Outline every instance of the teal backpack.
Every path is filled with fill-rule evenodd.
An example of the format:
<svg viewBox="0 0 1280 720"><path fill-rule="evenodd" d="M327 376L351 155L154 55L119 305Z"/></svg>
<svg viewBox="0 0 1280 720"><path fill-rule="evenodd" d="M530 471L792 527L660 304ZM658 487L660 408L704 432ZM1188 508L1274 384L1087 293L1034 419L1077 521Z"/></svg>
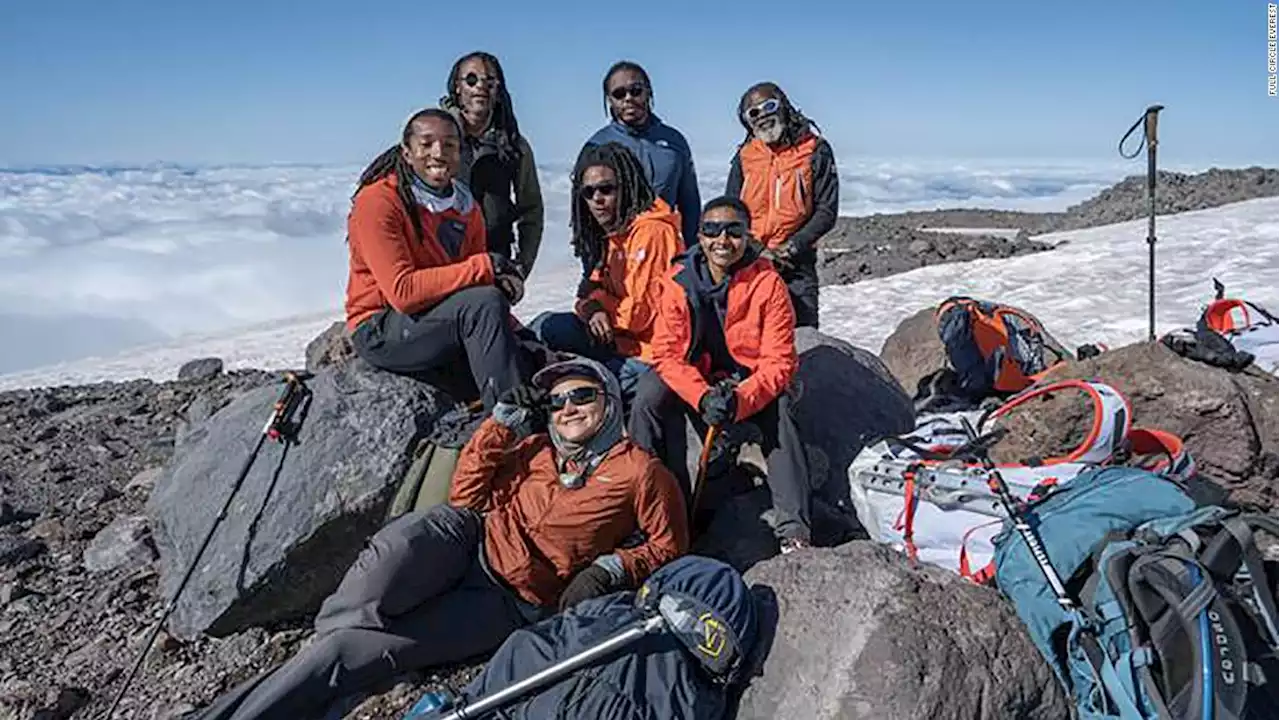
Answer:
<svg viewBox="0 0 1280 720"><path fill-rule="evenodd" d="M1051 565L1057 570L1075 607L1063 607L1020 535L1008 524L994 539L997 587L1011 600L1039 650L1053 668L1082 720L1168 720L1278 717L1276 563L1265 563L1253 538L1256 531L1277 535L1277 519L1213 506L1198 507L1175 481L1137 468L1107 467L1078 475L1046 497L1025 507L1025 517L1041 540Z"/></svg>

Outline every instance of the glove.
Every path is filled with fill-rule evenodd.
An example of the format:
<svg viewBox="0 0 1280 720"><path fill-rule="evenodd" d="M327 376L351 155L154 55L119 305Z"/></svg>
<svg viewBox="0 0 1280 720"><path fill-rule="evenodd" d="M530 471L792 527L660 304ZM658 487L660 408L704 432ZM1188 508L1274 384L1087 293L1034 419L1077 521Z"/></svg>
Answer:
<svg viewBox="0 0 1280 720"><path fill-rule="evenodd" d="M737 404L736 391L731 383L722 381L705 392L699 402L699 411L704 421L711 426L718 426L728 424L736 418Z"/></svg>
<svg viewBox="0 0 1280 720"><path fill-rule="evenodd" d="M615 585L613 577L606 568L593 564L578 572L561 594L559 600L559 611L563 612L585 600L601 596L607 594L613 590Z"/></svg>
<svg viewBox="0 0 1280 720"><path fill-rule="evenodd" d="M547 422L546 401L548 392L531 386L520 385L509 389L500 396L493 409L493 416L496 421L515 432L518 438L527 437L545 428Z"/></svg>
<svg viewBox="0 0 1280 720"><path fill-rule="evenodd" d="M506 298L511 306L518 304L523 297L524 291L524 283L521 278L515 275L499 275L496 279L496 285Z"/></svg>
<svg viewBox="0 0 1280 720"><path fill-rule="evenodd" d="M517 264L501 253L488 252L494 271L495 277L506 276L513 276L523 280L524 276Z"/></svg>
<svg viewBox="0 0 1280 720"><path fill-rule="evenodd" d="M790 240L786 240L775 247L764 250L761 255L768 259L778 267L789 268L794 265L793 259L796 252L796 247Z"/></svg>

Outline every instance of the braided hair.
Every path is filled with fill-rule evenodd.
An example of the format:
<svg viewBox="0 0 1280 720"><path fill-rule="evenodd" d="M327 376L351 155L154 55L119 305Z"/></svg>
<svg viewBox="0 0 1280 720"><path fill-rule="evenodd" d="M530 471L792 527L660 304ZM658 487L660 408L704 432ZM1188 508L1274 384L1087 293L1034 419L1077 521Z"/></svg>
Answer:
<svg viewBox="0 0 1280 720"><path fill-rule="evenodd" d="M581 194L584 173L591 167L602 166L612 169L616 176L618 199L618 227L626 227L641 213L649 209L655 201L655 195L636 156L625 146L614 141L601 145L590 145L584 148L575 165L572 176L572 208L571 213L572 245L575 256L581 259L585 275L589 275L592 269L603 265L608 231L596 221Z"/></svg>
<svg viewBox="0 0 1280 720"><path fill-rule="evenodd" d="M460 107L460 99L457 86L462 65L471 60L478 59L483 62L498 82L496 103L491 111L491 127L497 132L499 157L504 161L517 157L519 153L519 128L506 82L503 68L497 57L490 53L482 51L475 51L459 58L453 65L448 76L446 98L455 107Z"/></svg>
<svg viewBox="0 0 1280 720"><path fill-rule="evenodd" d="M761 82L750 87L741 97L738 104L738 120L747 132L744 144L752 139L753 133L750 124L743 116L750 98L754 94L761 93L777 98L781 105L779 112L783 123L783 131L780 140L785 145L791 145L798 141L805 133L811 130L820 131L817 124L801 113L791 102L783 90L774 82Z"/></svg>
<svg viewBox="0 0 1280 720"><path fill-rule="evenodd" d="M406 122L403 129L400 143L392 146L376 157L360 175L356 189L352 196L353 202L361 189L391 174L395 174L397 181L396 192L404 210L409 218L415 234L415 240L419 243L424 242L424 232L419 213L415 211L416 203L412 193L412 184L415 173L405 157L402 148L408 144L414 122L429 117L445 119L455 127L460 139L463 131L456 118L449 113L438 108L428 108L417 111Z"/></svg>
<svg viewBox="0 0 1280 720"><path fill-rule="evenodd" d="M602 81L602 88L604 108L607 116L613 119L612 112L609 106L609 80L617 73L623 71L632 71L641 76L644 86L649 90L647 102L650 112L652 108L654 94L652 83L647 72L642 66L635 62L627 60L623 60L615 63L608 69Z"/></svg>

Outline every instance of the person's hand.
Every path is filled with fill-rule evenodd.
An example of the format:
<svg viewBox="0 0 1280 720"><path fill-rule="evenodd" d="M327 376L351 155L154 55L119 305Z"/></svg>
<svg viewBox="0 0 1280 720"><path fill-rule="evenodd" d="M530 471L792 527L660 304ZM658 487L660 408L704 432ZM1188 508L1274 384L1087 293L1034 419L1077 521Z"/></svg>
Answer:
<svg viewBox="0 0 1280 720"><path fill-rule="evenodd" d="M613 329L608 316L603 309L595 311L591 314L587 323L588 329L592 337L601 344L606 345L612 345L614 341Z"/></svg>
<svg viewBox="0 0 1280 720"><path fill-rule="evenodd" d="M546 403L548 393L542 389L527 385L518 385L504 392L499 398L493 409L493 419L515 432L518 438L527 437L545 428L547 421L547 412Z"/></svg>
<svg viewBox="0 0 1280 720"><path fill-rule="evenodd" d="M497 276L495 284L507 299L510 306L515 306L520 302L524 294L524 283L517 275L504 275Z"/></svg>
<svg viewBox="0 0 1280 720"><path fill-rule="evenodd" d="M524 276L517 264L503 254L495 252L488 252L496 279L502 276L512 276L523 280Z"/></svg>
<svg viewBox="0 0 1280 720"><path fill-rule="evenodd" d="M794 244L790 240L786 240L774 247L765 249L760 256L767 258L778 268L788 268L793 267L794 263L793 259L796 251Z"/></svg>
<svg viewBox="0 0 1280 720"><path fill-rule="evenodd" d="M699 402L699 411L705 423L711 426L720 426L730 423L736 418L737 404L736 392L732 383L723 381L708 389L703 395Z"/></svg>
<svg viewBox="0 0 1280 720"><path fill-rule="evenodd" d="M577 573L559 597L558 609L561 613L585 600L607 594L614 589L614 580L609 571L598 565L592 564Z"/></svg>

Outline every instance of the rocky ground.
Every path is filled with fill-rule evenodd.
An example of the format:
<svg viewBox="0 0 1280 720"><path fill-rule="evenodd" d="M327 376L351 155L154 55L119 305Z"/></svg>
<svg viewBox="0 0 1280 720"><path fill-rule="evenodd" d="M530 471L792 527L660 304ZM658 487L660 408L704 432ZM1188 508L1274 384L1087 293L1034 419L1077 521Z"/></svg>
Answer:
<svg viewBox="0 0 1280 720"><path fill-rule="evenodd" d="M1048 250L1052 247L1030 237L1046 233L1087 228L1147 217L1148 205L1145 175L1135 175L1062 212L1036 213L969 208L839 218L836 227L822 239L818 271L822 285L843 284L890 275L928 265L984 258L1001 258ZM1276 169L1252 168L1240 169L1214 169L1195 175L1161 171L1157 176L1156 207L1158 215L1205 209L1261 197L1276 197L1280 192L1280 178ZM1015 239L991 235L971 235L923 231L919 228L999 228L1018 231Z"/></svg>

